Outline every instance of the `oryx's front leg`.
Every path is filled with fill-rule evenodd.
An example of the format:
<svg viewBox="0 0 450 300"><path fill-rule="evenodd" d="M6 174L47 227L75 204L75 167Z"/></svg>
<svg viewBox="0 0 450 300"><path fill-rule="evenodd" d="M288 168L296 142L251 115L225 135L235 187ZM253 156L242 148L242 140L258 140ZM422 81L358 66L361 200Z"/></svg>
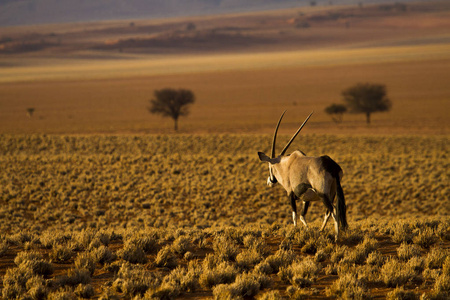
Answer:
<svg viewBox="0 0 450 300"><path fill-rule="evenodd" d="M309 201L303 201L303 206L302 211L299 218L300 218L301 221L305 226L307 230L309 228L307 223L305 219L305 216L308 210L310 203Z"/></svg>
<svg viewBox="0 0 450 300"><path fill-rule="evenodd" d="M295 226L297 226L297 212L296 201L296 197L294 193L290 193L289 196L289 197L291 204L292 210L292 214L294 225Z"/></svg>

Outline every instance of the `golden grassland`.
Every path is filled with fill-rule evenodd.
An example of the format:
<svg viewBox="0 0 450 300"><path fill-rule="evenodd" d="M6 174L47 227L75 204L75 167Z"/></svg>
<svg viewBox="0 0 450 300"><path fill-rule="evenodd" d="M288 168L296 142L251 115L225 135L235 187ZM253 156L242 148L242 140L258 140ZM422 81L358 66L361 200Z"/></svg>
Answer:
<svg viewBox="0 0 450 300"><path fill-rule="evenodd" d="M301 135L292 147L301 149L310 155L328 154L340 164L344 171L343 187L346 197L350 227L337 243L333 242L333 226L329 224L325 232L317 232L324 210L322 203L313 203L307 216L312 227L308 232L302 227L292 228L288 199L281 187L266 187L267 166L257 159L256 151L268 151L271 142L269 135L218 135L189 135L125 136L2 135L0 145L1 199L0 273L2 277L2 294L5 299L24 297L58 299L80 297L166 299L185 297L194 299L255 297L259 299L306 298L376 299L402 297L436 299L448 297L450 230L448 137L444 136L369 136ZM289 136L279 136L279 148Z"/></svg>

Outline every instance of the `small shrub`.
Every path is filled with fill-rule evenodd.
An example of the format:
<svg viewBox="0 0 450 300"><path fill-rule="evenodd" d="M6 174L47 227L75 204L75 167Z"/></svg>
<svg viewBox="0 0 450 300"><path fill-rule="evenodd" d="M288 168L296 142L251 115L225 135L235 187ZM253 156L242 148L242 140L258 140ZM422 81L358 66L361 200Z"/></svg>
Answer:
<svg viewBox="0 0 450 300"><path fill-rule="evenodd" d="M338 273L338 266L335 264L331 263L327 265L325 269L325 274L328 275L337 275Z"/></svg>
<svg viewBox="0 0 450 300"><path fill-rule="evenodd" d="M261 255L262 257L267 256L270 252L268 248L267 247L265 240L262 238L255 237L254 235L249 235L245 236L243 241L244 245L247 249L255 251Z"/></svg>
<svg viewBox="0 0 450 300"><path fill-rule="evenodd" d="M74 264L76 269L85 269L89 271L91 275L94 274L97 262L97 257L95 253L96 252L87 251L79 253L75 259Z"/></svg>
<svg viewBox="0 0 450 300"><path fill-rule="evenodd" d="M177 264L177 260L172 248L168 245L164 247L158 252L155 262L156 266L161 267L174 268Z"/></svg>
<svg viewBox="0 0 450 300"><path fill-rule="evenodd" d="M3 285L2 294L4 299L15 299L19 297L26 292L26 284L34 275L32 270L29 266L23 265L18 266L20 267L15 268L7 269L5 274L3 278Z"/></svg>
<svg viewBox="0 0 450 300"><path fill-rule="evenodd" d="M381 253L377 251L374 251L369 254L366 260L366 263L370 265L380 267L384 264L385 260L385 259Z"/></svg>
<svg viewBox="0 0 450 300"><path fill-rule="evenodd" d="M60 245L65 244L73 238L70 234L66 234L62 232L58 231L53 231L47 230L42 233L39 237L39 241L40 243L44 248L51 249L56 245Z"/></svg>
<svg viewBox="0 0 450 300"><path fill-rule="evenodd" d="M423 257L413 256L407 263L407 267L410 268L418 274L418 275L422 273L425 267L425 260Z"/></svg>
<svg viewBox="0 0 450 300"><path fill-rule="evenodd" d="M426 264L427 267L431 269L441 269L447 256L449 256L449 251L447 250L436 247L433 247L427 255L425 260Z"/></svg>
<svg viewBox="0 0 450 300"><path fill-rule="evenodd" d="M102 291L104 292L100 295L99 300L118 300L120 299L119 296L115 295L113 290L111 288L107 287Z"/></svg>
<svg viewBox="0 0 450 300"><path fill-rule="evenodd" d="M355 228L343 232L341 236L340 237L341 241L347 244L357 244L361 243L364 239L365 235L361 228Z"/></svg>
<svg viewBox="0 0 450 300"><path fill-rule="evenodd" d="M236 257L239 252L239 249L237 245L234 241L227 237L223 235L218 235L214 240L213 244L213 248L215 255L219 257L222 260L230 261L234 261Z"/></svg>
<svg viewBox="0 0 450 300"><path fill-rule="evenodd" d="M251 273L242 273L237 276L235 281L232 285L233 293L236 295L244 297L251 297L255 296L258 292L260 288L261 285L255 274Z"/></svg>
<svg viewBox="0 0 450 300"><path fill-rule="evenodd" d="M303 260L294 262L290 266L286 267L280 268L279 276L284 282L289 283L297 287L302 288L311 286L316 277L317 273L319 272L319 268L315 262L312 259L308 258Z"/></svg>
<svg viewBox="0 0 450 300"><path fill-rule="evenodd" d="M0 257L1 257L6 254L7 251L9 247L7 242L5 241L1 241L0 244Z"/></svg>
<svg viewBox="0 0 450 300"><path fill-rule="evenodd" d="M162 286L162 281L160 277L157 273L148 271L140 265L135 265L127 263L123 263L123 264L118 273L117 272L117 277L112 286L116 292L123 293L128 296L133 296L145 294L147 290L152 289L157 289Z"/></svg>
<svg viewBox="0 0 450 300"><path fill-rule="evenodd" d="M204 263L203 270L199 276L199 282L203 287L210 288L214 286L219 284L230 283L234 281L239 271L232 265L227 262L221 262L216 266L211 267Z"/></svg>
<svg viewBox="0 0 450 300"><path fill-rule="evenodd" d="M293 239L292 239L294 243L299 245L303 253L314 254L316 253L318 249L323 248L329 243L325 235L317 230L313 229L307 230L299 230L295 229L293 233L294 235ZM288 237L289 239L289 234Z"/></svg>
<svg viewBox="0 0 450 300"><path fill-rule="evenodd" d="M196 257L195 254L191 253L193 252L188 251L183 255L185 256L183 256L185 260L189 261L192 260Z"/></svg>
<svg viewBox="0 0 450 300"><path fill-rule="evenodd" d="M444 273L438 277L435 283L433 288L433 292L437 294L450 294L450 275Z"/></svg>
<svg viewBox="0 0 450 300"><path fill-rule="evenodd" d="M157 231L155 230L151 230L147 232L139 232L135 233L124 242L131 245L134 245L139 248L140 248L147 253L151 253L156 252L158 243L159 236Z"/></svg>
<svg viewBox="0 0 450 300"><path fill-rule="evenodd" d="M407 261L413 257L416 257L421 255L421 253L420 249L417 245L413 244L402 243L397 249L397 255L400 260Z"/></svg>
<svg viewBox="0 0 450 300"><path fill-rule="evenodd" d="M213 294L216 299L242 299L242 297L253 297L257 294L261 287L268 286L270 279L266 276L261 274L253 273L249 273L245 272L237 276L235 282L231 284L227 285L221 284L213 288Z"/></svg>
<svg viewBox="0 0 450 300"><path fill-rule="evenodd" d="M289 296L289 299L296 300L306 300L311 299L311 294L307 289L301 288L297 288L293 286L289 286L286 290L286 292Z"/></svg>
<svg viewBox="0 0 450 300"><path fill-rule="evenodd" d="M189 237L185 236L181 236L174 240L172 247L175 252L175 253L182 254L186 253L191 245L191 241L190 241Z"/></svg>
<svg viewBox="0 0 450 300"><path fill-rule="evenodd" d="M48 275L52 274L54 270L53 265L49 262L43 259L42 255L40 253L33 251L29 252L19 252L14 260L15 264L19 266L22 265L28 266L35 274L44 275Z"/></svg>
<svg viewBox="0 0 450 300"><path fill-rule="evenodd" d="M118 251L118 256L124 260L131 263L140 264L146 263L147 259L144 250L140 247L134 243L129 242L128 241L120 251Z"/></svg>
<svg viewBox="0 0 450 300"><path fill-rule="evenodd" d="M257 296L256 299L259 300L281 300L283 299L279 291L275 290L276 291L269 291Z"/></svg>
<svg viewBox="0 0 450 300"><path fill-rule="evenodd" d="M59 289L59 290L52 292L48 294L48 300L77 300L77 296L75 295L71 289Z"/></svg>
<svg viewBox="0 0 450 300"><path fill-rule="evenodd" d="M236 262L237 266L244 269L249 270L251 269L263 259L262 255L255 249L250 249L252 250L245 250L240 253L236 256Z"/></svg>
<svg viewBox="0 0 450 300"><path fill-rule="evenodd" d="M323 250L320 250L316 252L315 257L315 261L318 262L323 262L328 258L328 254L327 252Z"/></svg>
<svg viewBox="0 0 450 300"><path fill-rule="evenodd" d="M408 267L406 263L399 261L393 258L389 258L386 262L382 267L380 271L380 275L381 279L388 287L392 287L401 286L405 284L416 277L416 273L409 267Z"/></svg>
<svg viewBox="0 0 450 300"><path fill-rule="evenodd" d="M71 286L75 286L79 284L87 284L91 283L91 274L89 270L85 269L70 269L67 274L56 279L55 278L55 283L60 286L64 286L67 285Z"/></svg>
<svg viewBox="0 0 450 300"><path fill-rule="evenodd" d="M215 300L240 300L244 298L240 295L236 295L235 291L231 285L221 284L216 286L213 289L213 295Z"/></svg>
<svg viewBox="0 0 450 300"><path fill-rule="evenodd" d="M95 250L95 255L98 262L99 263L103 265L107 263L110 263L117 259L117 255L110 250L107 246L101 245L103 246L101 246Z"/></svg>
<svg viewBox="0 0 450 300"><path fill-rule="evenodd" d="M66 245L62 245L58 244L54 246L53 247L49 255L49 256L53 261L58 262L65 262L69 261L72 257L73 255L73 251Z"/></svg>
<svg viewBox="0 0 450 300"><path fill-rule="evenodd" d="M332 287L327 288L326 291L327 296L332 297L336 297L340 299L370 299L370 295L368 294L366 289L362 283L358 279L356 274L349 273L343 275L330 286Z"/></svg>
<svg viewBox="0 0 450 300"><path fill-rule="evenodd" d="M88 249L92 241L95 237L96 233L93 229L88 228L74 234L73 233L72 239L75 243L75 244L79 245L80 249L78 250L87 249Z"/></svg>
<svg viewBox="0 0 450 300"><path fill-rule="evenodd" d="M180 290L178 286L169 284L170 283L164 283L157 287L152 287L147 290L144 295L144 299L174 299L180 294Z"/></svg>
<svg viewBox="0 0 450 300"><path fill-rule="evenodd" d="M30 295L32 299L46 299L47 295L49 291L45 284L45 280L40 276L34 276L28 280L26 284L26 289L28 290L28 294Z"/></svg>
<svg viewBox="0 0 450 300"><path fill-rule="evenodd" d="M272 268L273 272L277 272L279 271L281 267L285 267L289 265L294 261L295 257L295 253L291 250L284 250L280 249L273 255L268 256L265 260L270 266Z"/></svg>
<svg viewBox="0 0 450 300"><path fill-rule="evenodd" d="M336 263L337 265L345 256L347 252L348 254L348 247L346 246L342 246L340 247L336 247L336 249L332 252L330 260L332 263Z"/></svg>
<svg viewBox="0 0 450 300"><path fill-rule="evenodd" d="M413 238L413 243L418 245L426 249L430 248L437 240L437 238L433 229L429 227L428 227L423 230L420 230L417 235L416 234Z"/></svg>
<svg viewBox="0 0 450 300"><path fill-rule="evenodd" d="M30 233L25 230L21 230L21 231L15 234L8 236L6 241L11 244L14 245L21 245L27 242L28 242L32 241L32 237Z"/></svg>
<svg viewBox="0 0 450 300"><path fill-rule="evenodd" d="M389 300L418 300L419 298L417 294L412 291L405 291L403 287L398 287L393 290L387 293L386 299Z"/></svg>
<svg viewBox="0 0 450 300"><path fill-rule="evenodd" d="M94 289L91 284L83 285L84 284L80 284L75 288L74 293L74 294L81 298L89 298L93 297L95 293Z"/></svg>
<svg viewBox="0 0 450 300"><path fill-rule="evenodd" d="M443 273L449 275L450 275L450 256L447 256L443 264Z"/></svg>
<svg viewBox="0 0 450 300"><path fill-rule="evenodd" d="M254 270L260 273L268 275L274 273L274 271L270 264L267 260L261 262L255 266Z"/></svg>
<svg viewBox="0 0 450 300"><path fill-rule="evenodd" d="M163 283L166 283L172 286L176 286L180 291L184 291L191 292L196 290L199 285L199 281L200 267L193 263L189 264L188 268L184 268L179 266L175 269L171 271L171 273L164 278Z"/></svg>
<svg viewBox="0 0 450 300"><path fill-rule="evenodd" d="M412 243L413 235L413 231L409 223L401 222L396 224L395 224L393 229L394 233L393 232L392 240L397 243L404 243L402 242L408 243Z"/></svg>

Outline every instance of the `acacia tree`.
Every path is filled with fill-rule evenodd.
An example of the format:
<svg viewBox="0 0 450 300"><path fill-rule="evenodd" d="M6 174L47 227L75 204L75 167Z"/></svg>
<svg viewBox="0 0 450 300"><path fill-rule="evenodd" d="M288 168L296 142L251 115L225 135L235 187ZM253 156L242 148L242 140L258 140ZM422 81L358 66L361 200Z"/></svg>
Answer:
<svg viewBox="0 0 450 300"><path fill-rule="evenodd" d="M179 89L166 88L154 91L154 97L156 98L150 100L150 107L148 107L149 112L155 114L160 114L164 117L171 117L174 121L174 128L177 132L178 128L178 118L181 116L187 116L189 113L189 105L195 103L195 97L192 91L185 89Z"/></svg>
<svg viewBox="0 0 450 300"><path fill-rule="evenodd" d="M343 114L347 111L347 107L345 105L339 104L331 104L331 105L325 108L325 112L330 115L334 122L339 123L341 123L343 118Z"/></svg>
<svg viewBox="0 0 450 300"><path fill-rule="evenodd" d="M360 83L348 88L341 93L345 101L350 112L355 113L364 113L366 116L366 120L367 124L370 124L371 113L378 112L389 111L392 105L391 102L387 97L386 89L385 85L379 84L364 83Z"/></svg>

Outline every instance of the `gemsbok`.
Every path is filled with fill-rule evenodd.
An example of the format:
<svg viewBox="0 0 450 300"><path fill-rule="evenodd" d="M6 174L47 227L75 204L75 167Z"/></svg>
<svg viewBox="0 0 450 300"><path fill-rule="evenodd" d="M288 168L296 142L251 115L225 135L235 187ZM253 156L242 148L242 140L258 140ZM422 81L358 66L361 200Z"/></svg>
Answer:
<svg viewBox="0 0 450 300"><path fill-rule="evenodd" d="M284 111L277 123L273 138L272 146L271 157L261 152L257 152L261 161L269 163L269 175L267 183L272 188L277 182L281 184L286 191L292 207L294 226L297 226L297 215L296 200L299 199L303 201L303 207L300 217L301 222L308 228L305 218L309 205L311 201L322 200L327 210L325 214L324 221L320 230L324 229L331 214L334 220L336 234L335 239L337 242L339 235L339 228L345 230L348 226L346 218L346 205L343 190L340 183L343 175L341 167L328 156L312 157L307 156L299 150L294 151L289 155L284 155L288 148L314 112L309 115L281 152L280 156L275 156L275 152L277 132L282 119L286 111ZM335 196L337 196L337 203L336 207L333 206Z"/></svg>

